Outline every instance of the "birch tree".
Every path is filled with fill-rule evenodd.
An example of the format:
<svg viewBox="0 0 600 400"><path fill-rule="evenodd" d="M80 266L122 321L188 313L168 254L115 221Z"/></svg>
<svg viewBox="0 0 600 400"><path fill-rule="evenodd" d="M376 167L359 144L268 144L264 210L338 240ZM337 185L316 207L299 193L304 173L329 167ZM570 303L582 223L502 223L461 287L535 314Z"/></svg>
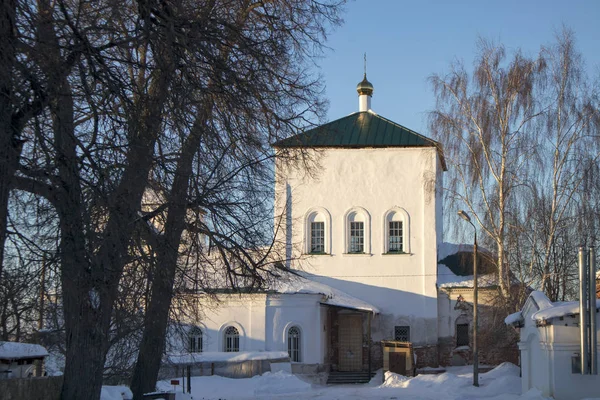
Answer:
<svg viewBox="0 0 600 400"><path fill-rule="evenodd" d="M552 45L542 47L536 58L524 57L518 50L507 59L504 47L480 41L472 77L461 64L453 65L451 73L443 77L434 75L431 79L437 98L437 106L430 119L432 131L445 145L451 165L450 172L453 176L447 189L451 207L468 209L484 234L484 241L494 249L497 259L501 294L507 305L517 293L511 293L511 274L522 283L521 288L531 286L542 290L553 300L565 300L573 296L576 282L576 249L580 244L595 245L597 234L593 205L598 203L597 174L599 162L599 141L598 82L587 75L583 57L577 51L573 32L564 27ZM522 289L516 301L521 302L525 293Z"/></svg>
<svg viewBox="0 0 600 400"><path fill-rule="evenodd" d="M540 287L552 301L564 300L577 274L576 263L577 247L582 244L592 245L590 232L577 232L577 219L590 217L582 206L587 200L584 195L595 182L584 182L591 178L599 160L598 109L594 103L595 89L588 81L582 55L577 51L573 32L564 28L553 45L543 48L543 56L548 66L542 101L547 104L541 121L540 147L542 167L532 178L532 198L530 208L532 234L538 237L537 253L534 259L534 275L540 277Z"/></svg>
<svg viewBox="0 0 600 400"><path fill-rule="evenodd" d="M518 51L508 57L503 46L480 40L472 74L460 63L452 65L450 73L444 76L433 75L430 79L437 100L436 109L430 114L430 128L434 137L438 138L444 146L454 178L450 180L447 190L451 207L466 208L483 233L483 237L495 250L498 269L498 281L501 295L507 303L511 297L510 289L511 283L510 267L507 252L507 240L510 233L509 216L518 198L518 193L527 182L531 163L535 160L536 148L535 123L541 112L535 93L536 85L545 65L542 58L528 58Z"/></svg>

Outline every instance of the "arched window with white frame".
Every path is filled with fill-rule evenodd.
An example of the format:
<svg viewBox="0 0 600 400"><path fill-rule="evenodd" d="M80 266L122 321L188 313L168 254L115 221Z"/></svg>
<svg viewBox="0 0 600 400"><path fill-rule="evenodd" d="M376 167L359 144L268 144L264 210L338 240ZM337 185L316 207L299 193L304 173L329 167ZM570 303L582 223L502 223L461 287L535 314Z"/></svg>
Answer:
<svg viewBox="0 0 600 400"><path fill-rule="evenodd" d="M370 254L371 250L370 245L370 215L363 207L354 207L347 212L345 216L345 253L350 254Z"/></svg>
<svg viewBox="0 0 600 400"><path fill-rule="evenodd" d="M384 214L384 254L406 254L410 253L410 223L408 213L403 209L399 207L395 207Z"/></svg>
<svg viewBox="0 0 600 400"><path fill-rule="evenodd" d="M203 333L200 327L192 327L190 330L188 340L189 338L189 353L199 353L203 351Z"/></svg>
<svg viewBox="0 0 600 400"><path fill-rule="evenodd" d="M320 207L309 210L305 219L305 253L310 254L330 254L331 252L330 236L331 228L331 218L329 212L323 208Z"/></svg>
<svg viewBox="0 0 600 400"><path fill-rule="evenodd" d="M239 333L238 329L233 326L228 326L224 332L224 352L239 352L239 348L240 348L239 344L240 342Z"/></svg>
<svg viewBox="0 0 600 400"><path fill-rule="evenodd" d="M288 349L288 353L290 357L291 362L301 362L301 329L297 326L293 326L288 329L287 339Z"/></svg>

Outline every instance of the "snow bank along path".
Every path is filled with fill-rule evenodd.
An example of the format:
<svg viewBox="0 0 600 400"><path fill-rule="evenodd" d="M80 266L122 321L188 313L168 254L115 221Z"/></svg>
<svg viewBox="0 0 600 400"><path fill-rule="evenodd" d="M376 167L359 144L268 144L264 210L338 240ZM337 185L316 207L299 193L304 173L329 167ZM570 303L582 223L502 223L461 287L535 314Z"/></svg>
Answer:
<svg viewBox="0 0 600 400"><path fill-rule="evenodd" d="M438 375L422 375L410 378L391 373L386 373L384 382L380 371L368 385L348 385L330 386L312 385L301 380L296 376L282 371L275 373L267 373L247 379L233 379L214 376L192 378L192 396L180 394L176 400L197 400L278 399L353 400L364 399L387 400L392 399L431 400L443 399L447 400L480 399L505 400L547 400L536 389L521 395L520 391L521 385L518 366L508 363L504 363L489 372L480 374L480 388L472 387L472 367L450 367L448 372ZM122 387L104 387L102 400L121 400ZM167 380L158 383L158 390L172 390L173 388ZM114 394L113 398L108 396Z"/></svg>

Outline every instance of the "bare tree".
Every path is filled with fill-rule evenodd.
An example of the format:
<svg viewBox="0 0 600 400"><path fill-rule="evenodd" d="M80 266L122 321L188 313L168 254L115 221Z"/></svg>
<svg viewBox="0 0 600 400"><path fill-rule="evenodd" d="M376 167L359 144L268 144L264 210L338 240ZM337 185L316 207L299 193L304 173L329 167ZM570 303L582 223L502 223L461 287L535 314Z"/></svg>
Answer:
<svg viewBox="0 0 600 400"><path fill-rule="evenodd" d="M140 398L144 392L154 390L163 350L175 278L180 259L181 237L187 227L207 238L216 252L221 266L226 269L227 285L238 287L237 276L252 286L260 286L264 270L261 266L266 257L257 248L271 242L256 228L264 225L265 215L259 212L259 204L269 200L258 179L270 174L272 153L268 145L279 137L294 133L312 117L322 115L323 102L319 99L320 85L304 70L305 61L312 52L306 52L309 46L319 48L324 37L323 23L337 22L337 6L306 2L277 1L272 3L240 2L232 9L213 8L204 25L223 33L221 41L208 60L199 52L191 52L189 56L207 68L189 71L189 77L198 82L207 82L190 94L189 112L175 123L182 122L179 135L171 141L180 144L171 162L164 160L160 167L171 166L160 174L165 202L160 208L166 215L161 235L157 238L156 255L158 268L153 276L150 300L138 360L131 385L135 398ZM202 210L190 222L190 209Z"/></svg>
<svg viewBox="0 0 600 400"><path fill-rule="evenodd" d="M447 190L452 205L459 207L465 206L483 231L490 245L494 246L497 258L498 278L501 294L507 302L511 298L510 287L511 283L509 259L506 254L509 216L520 189L527 181L530 170L529 166L535 159L536 141L534 121L541 113L534 90L545 64L541 58L530 59L517 52L507 61L504 47L480 40L472 77L461 63L454 64L450 73L445 76L433 75L430 79L437 98L437 106L430 116L430 127L434 136L440 139L448 155L454 177L449 182Z"/></svg>
<svg viewBox="0 0 600 400"><path fill-rule="evenodd" d="M1 82L13 94L18 86L26 87L26 109L18 133L11 133L12 143L22 144L2 183L9 182L12 191L30 193L52 207L59 233L58 255L66 342L66 360L62 399L99 398L108 348L118 335L114 328L123 304L128 304L119 291L140 277L125 273L137 256L133 249L142 234L149 239L153 260L166 268L146 268L147 312L157 312L158 320L148 324L141 356L148 355L148 369L156 368L165 341L162 335L168 314L183 231L196 225L219 253L237 255L250 268L232 269L228 276L259 279L258 262L244 248L243 230L232 229L240 220L250 221L261 190L243 190L249 176L268 173L268 142L289 134L322 114L319 79L311 74L310 59L319 50L329 24L338 22L339 4L305 0L261 2L234 0L220 2L94 1L14 2L7 20L16 43ZM165 202L156 213L165 213L163 230L157 235L148 223L154 216L144 213L141 202L152 182L157 183ZM143 385L155 384L142 367ZM205 216L192 223L187 219L194 211ZM145 351L154 344L157 339L158 351ZM11 111L19 110L12 96Z"/></svg>
<svg viewBox="0 0 600 400"><path fill-rule="evenodd" d="M537 59L524 58L518 50L507 62L503 47L481 41L472 79L462 65L454 65L452 73L445 77L435 76L431 78L438 101L436 110L431 115L431 128L447 148L453 176L447 191L453 206L468 208L478 222L487 240L496 250L501 294L504 299L510 299L511 272L523 284L541 288L553 300L565 300L574 294L573 285L576 280L576 247L584 242L594 245L597 235L591 205L597 204L597 173L600 154L598 144L598 85L587 76L582 56L577 52L573 33L565 27L551 46L543 47ZM517 301L522 301L525 292L520 290Z"/></svg>
<svg viewBox="0 0 600 400"><path fill-rule="evenodd" d="M532 176L532 189L531 214L533 218L532 235L539 235L535 266L535 274L541 278L541 288L553 301L564 300L568 289L576 275L576 249L580 243L569 238L578 236L573 228L577 226L576 220L586 215L581 207L583 199L584 181L592 176L589 172L597 165L600 155L597 129L598 109L593 105L594 88L589 85L581 54L576 51L574 33L564 27L554 45L544 48L543 55L547 65L547 81L542 99L547 105L541 129L540 151L543 152L542 167L536 175Z"/></svg>
<svg viewBox="0 0 600 400"><path fill-rule="evenodd" d="M66 339L66 362L62 399L99 398L114 305L124 264L128 261L128 248L151 166L154 146L162 128L163 114L176 63L173 23L168 5L148 3L132 4L69 2L51 2L41 0L34 6L25 2L20 20L22 57L36 74L30 80L39 82L48 105L42 118L32 121L30 135L18 173L13 180L14 187L44 197L54 206L59 223L62 294ZM154 57L151 63L144 58L150 51Z"/></svg>

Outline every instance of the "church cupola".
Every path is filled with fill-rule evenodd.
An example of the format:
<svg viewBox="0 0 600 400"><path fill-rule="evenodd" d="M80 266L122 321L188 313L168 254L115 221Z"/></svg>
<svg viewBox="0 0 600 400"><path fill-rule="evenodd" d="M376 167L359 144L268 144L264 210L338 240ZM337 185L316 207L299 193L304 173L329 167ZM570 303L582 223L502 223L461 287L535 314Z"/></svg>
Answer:
<svg viewBox="0 0 600 400"><path fill-rule="evenodd" d="M359 98L359 112L367 111L371 109L371 100L374 89L372 84L368 81L365 72L364 78L357 86L357 90Z"/></svg>
<svg viewBox="0 0 600 400"><path fill-rule="evenodd" d="M366 55L365 53L364 66L365 70L364 73L364 77L362 81L357 85L357 90L359 98L359 111L362 112L371 110L371 100L373 93L374 89L372 84L367 80L366 67Z"/></svg>

